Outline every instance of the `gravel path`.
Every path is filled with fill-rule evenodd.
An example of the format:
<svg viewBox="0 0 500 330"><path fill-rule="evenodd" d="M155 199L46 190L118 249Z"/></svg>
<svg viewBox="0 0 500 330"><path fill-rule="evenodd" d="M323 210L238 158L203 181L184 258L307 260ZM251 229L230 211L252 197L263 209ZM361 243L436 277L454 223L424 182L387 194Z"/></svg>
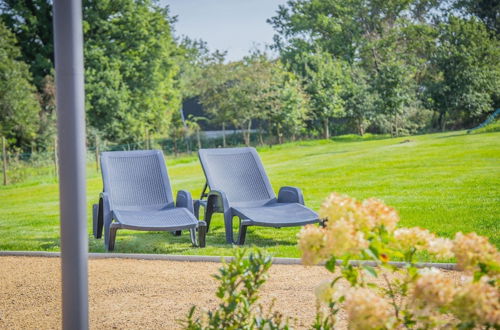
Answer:
<svg viewBox="0 0 500 330"><path fill-rule="evenodd" d="M211 308L218 306L215 294L217 283L211 276L221 265L216 263L118 259L89 260L89 283L90 325L92 329L167 329L180 328L177 320L184 319L192 305ZM61 323L60 301L60 258L0 257L0 329L59 329ZM272 265L270 278L262 293L262 303L269 302L276 297L275 307L288 316L299 317L309 324L315 314L313 286L330 276L322 267L307 268L300 266Z"/></svg>
<svg viewBox="0 0 500 330"><path fill-rule="evenodd" d="M215 296L217 281L210 276L220 267L220 263L166 261L160 260L101 259L90 259L89 264L89 285L90 325L91 329L171 329L181 328L178 319L184 319L193 303L202 308L214 308L218 302ZM24 257L0 257L0 329L59 329L61 323L60 300L60 258ZM294 265L272 265L270 273L270 277L261 294L263 306L275 299L275 308L287 316L299 319L294 325L298 328L304 328L312 323L315 312L315 302L313 288L322 281L332 277L323 267L306 267ZM456 276L457 272L448 272L452 276Z"/></svg>

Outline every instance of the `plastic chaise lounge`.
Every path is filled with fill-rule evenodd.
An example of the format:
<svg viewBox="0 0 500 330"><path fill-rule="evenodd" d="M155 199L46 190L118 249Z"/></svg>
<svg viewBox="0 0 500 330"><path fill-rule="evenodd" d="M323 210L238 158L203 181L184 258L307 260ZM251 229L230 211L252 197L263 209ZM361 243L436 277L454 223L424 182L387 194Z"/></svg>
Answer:
<svg viewBox="0 0 500 330"><path fill-rule="evenodd" d="M205 207L205 219L208 230L213 213L223 213L226 233L226 242L232 244L244 244L248 226L282 227L299 226L320 222L317 213L304 206L304 199L300 189L288 186L282 187L276 197L257 152L254 148L230 148L220 149L199 149L199 156L206 178L206 182L202 197L207 199L198 202L196 213L200 205ZM240 220L238 240L235 242L233 238L233 219L236 215ZM210 189L207 195L206 188Z"/></svg>
<svg viewBox="0 0 500 330"><path fill-rule="evenodd" d="M103 183L104 187L99 199L99 204L94 205L93 224L94 237L101 238L104 227L104 242L106 249L110 252L114 247L117 229L127 229L147 231L168 231L180 236L182 230L189 230L191 239L194 246L205 247L206 223L198 220L194 215L193 202L190 192L183 190L179 191L174 204L171 187L162 151L156 150L143 151L103 152L101 156L101 164ZM198 228L199 242L197 242L196 232Z"/></svg>

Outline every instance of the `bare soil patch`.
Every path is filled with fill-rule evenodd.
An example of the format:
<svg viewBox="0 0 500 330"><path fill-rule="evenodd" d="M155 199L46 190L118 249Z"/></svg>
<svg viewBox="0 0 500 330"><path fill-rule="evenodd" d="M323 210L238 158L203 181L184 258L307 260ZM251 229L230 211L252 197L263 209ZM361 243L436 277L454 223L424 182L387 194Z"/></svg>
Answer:
<svg viewBox="0 0 500 330"><path fill-rule="evenodd" d="M218 283L212 276L221 265L217 263L201 262L187 262L155 260L107 259L90 259L89 264L89 308L91 329L173 329L182 328L178 321L184 319L193 304L203 308L215 308L218 303L215 293ZM0 257L0 329L57 329L61 327L60 284L60 258L24 257ZM322 267L305 267L298 265L272 265L270 273L270 277L261 294L261 303L265 306L275 300L275 309L290 317L298 319L295 327L304 328L312 323L315 313L315 301L313 290L318 283L333 277ZM457 272L446 272L456 278Z"/></svg>

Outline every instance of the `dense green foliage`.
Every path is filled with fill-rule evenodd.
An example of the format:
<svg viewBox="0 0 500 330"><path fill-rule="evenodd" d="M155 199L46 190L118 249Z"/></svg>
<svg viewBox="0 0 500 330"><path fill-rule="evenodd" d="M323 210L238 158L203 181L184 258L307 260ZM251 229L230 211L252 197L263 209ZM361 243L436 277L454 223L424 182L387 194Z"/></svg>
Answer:
<svg viewBox="0 0 500 330"><path fill-rule="evenodd" d="M180 106L180 93L177 86L178 62L178 49L171 32L171 19L166 8L162 8L153 0L137 1L133 0L105 1L84 0L83 5L83 17L87 121L89 128L89 132L96 133L105 139L115 142L128 142L142 140L147 134L166 135L172 112L177 111ZM15 34L20 44L23 60L28 64L38 91L41 108L40 116L43 130L37 133L36 141L39 148L46 149L52 143L55 123L54 116L54 79L52 15L52 2L48 0L28 0L18 1L0 0L1 19ZM32 141L28 144L17 141L19 147L30 145Z"/></svg>
<svg viewBox="0 0 500 330"><path fill-rule="evenodd" d="M36 98L35 90L31 84L31 75L26 64L20 60L20 50L16 44L16 40L13 34L0 22L0 135L8 139L11 144L16 144L20 145L29 143L34 140L38 126L38 122L34 120L40 110L40 106Z"/></svg>
<svg viewBox="0 0 500 330"><path fill-rule="evenodd" d="M115 0L111 1L93 1L89 0L84 2L84 22L86 77L86 93L88 121L90 126L98 130L107 139L113 141L134 141L142 138L149 132L166 135L171 113L179 108L179 93L175 87L174 77L178 71L175 61L176 47L171 34L168 11L154 5L152 1Z"/></svg>
<svg viewBox="0 0 500 330"><path fill-rule="evenodd" d="M487 13L488 1L478 3L470 1L443 2L428 0L360 1L292 0L281 6L276 15L269 20L277 32L274 46L280 53L282 60L295 72L304 78L306 84L316 86L314 90L309 90L312 101L325 93L331 104L337 104L345 120L356 123L357 132L361 134L367 129L373 132L387 132L394 136L447 127L469 127L481 121L499 105L500 58L499 54L500 44L495 27L495 13ZM321 69L313 70L317 75L311 75L305 59L319 50L330 55L334 61L348 63L342 73L346 76L335 94L335 87L324 83ZM324 123L331 115L327 112L320 113L324 107L313 102L312 107ZM326 137L329 127L311 121L308 128L322 131ZM337 131L354 132L352 127L338 127ZM359 92L366 101L360 109L360 97ZM454 16L448 14L451 7L455 8ZM327 60L322 59L321 63L326 66ZM330 79L338 74L329 73ZM340 97L344 102L336 101Z"/></svg>
<svg viewBox="0 0 500 330"><path fill-rule="evenodd" d="M259 144L264 144L263 136L267 134L270 144L306 137L321 137L349 133L385 133L397 136L440 130L473 127L500 105L500 40L498 36L498 5L493 1L452 0L448 1L424 0L348 0L291 0L281 6L268 21L276 31L273 48L279 53L276 60L256 50L242 60L228 63L222 51L210 53L204 40L175 39L172 34L174 19L158 0L83 0L85 54L86 102L89 144L93 145L97 135L101 141L134 144L155 137L169 136L180 143L192 134L199 136L200 122L210 120L225 131L229 126L243 130L243 143L250 144L250 129L258 129ZM55 132L52 9L52 0L0 0L0 20L14 33L21 51L20 59L27 64L38 94L40 124L33 135L12 141L12 148L52 150ZM182 120L177 113L186 98L198 98L206 113L204 118Z"/></svg>
<svg viewBox="0 0 500 330"><path fill-rule="evenodd" d="M367 134L363 137L356 135L343 136L329 140L296 142L277 146L259 148L259 153L275 191L285 185L292 185L302 188L306 205L317 210L326 196L333 191L363 199L371 197L379 198L399 211L402 227L420 226L444 237L453 237L456 232L475 232L488 237L493 244L500 247L500 235L498 224L500 179L498 175L498 166L500 159L499 133L468 134L463 131L397 138ZM0 198L2 205L0 216L0 250L59 250L58 193L53 166L37 169L31 168L32 179L13 185L0 187ZM123 230L117 237L116 252L224 255L231 255L232 247L225 244L223 218L217 214L212 221L210 231L207 236L207 247L203 249L192 248L187 234L177 237L167 233L144 232ZM247 244L263 247L270 253L282 257L299 257L296 245L296 235L300 228L280 228L250 227L247 236ZM174 191L186 189L192 192L194 198L198 198L205 182L203 172L196 156L176 158L167 155L166 160ZM104 252L104 243L91 237L91 205L96 202L102 187L100 176L93 163L89 163L87 185L89 244L91 252Z"/></svg>

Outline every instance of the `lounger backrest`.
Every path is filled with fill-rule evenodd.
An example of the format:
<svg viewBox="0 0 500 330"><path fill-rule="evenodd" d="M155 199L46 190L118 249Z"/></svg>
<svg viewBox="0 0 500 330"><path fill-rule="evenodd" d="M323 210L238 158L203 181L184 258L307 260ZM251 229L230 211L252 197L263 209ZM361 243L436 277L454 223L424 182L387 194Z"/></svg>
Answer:
<svg viewBox="0 0 500 330"><path fill-rule="evenodd" d="M101 155L101 164L104 189L109 195L112 209L132 210L137 209L161 209L173 203L173 196L162 151L156 150L148 150L146 151L129 151L103 152Z"/></svg>
<svg viewBox="0 0 500 330"><path fill-rule="evenodd" d="M217 149L199 149L199 156L208 184L211 190L219 190L225 193L229 201L233 203L259 201L267 201L276 197L266 174L259 156L254 148L219 148Z"/></svg>

